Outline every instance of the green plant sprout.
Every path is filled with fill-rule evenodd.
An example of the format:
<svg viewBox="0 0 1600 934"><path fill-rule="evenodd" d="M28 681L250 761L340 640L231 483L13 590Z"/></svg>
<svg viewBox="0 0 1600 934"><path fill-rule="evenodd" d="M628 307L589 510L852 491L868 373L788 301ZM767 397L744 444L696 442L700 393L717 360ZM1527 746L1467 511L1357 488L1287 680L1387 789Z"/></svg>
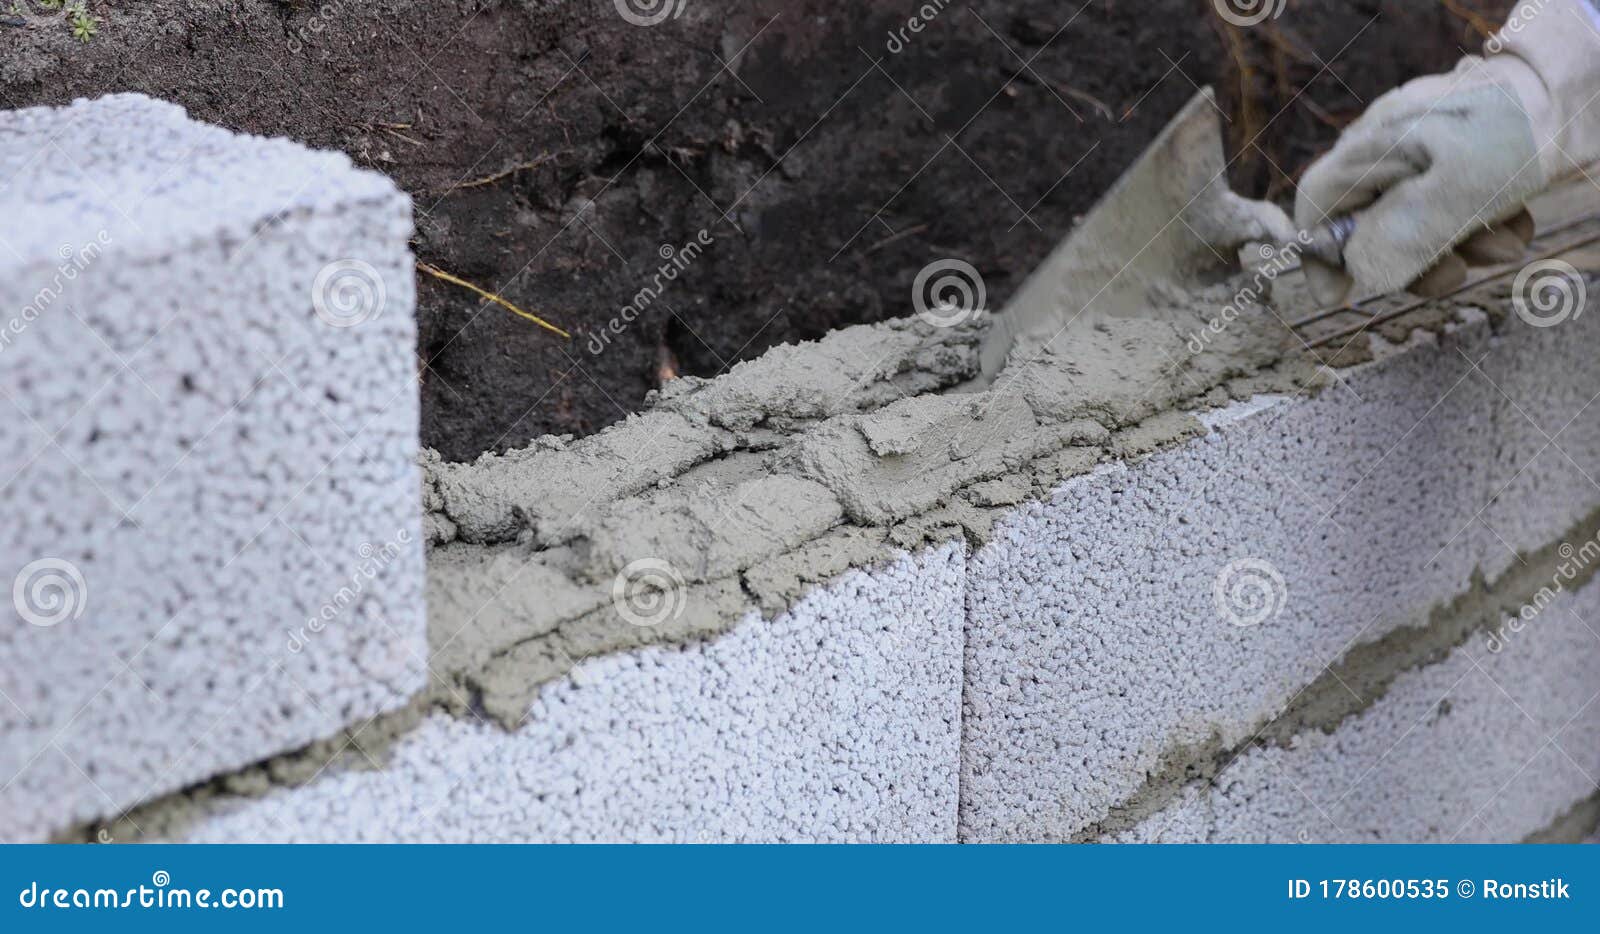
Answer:
<svg viewBox="0 0 1600 934"><path fill-rule="evenodd" d="M72 35L81 42L87 43L97 34L97 21L95 17L88 13L82 2L77 2L67 7L69 21Z"/></svg>

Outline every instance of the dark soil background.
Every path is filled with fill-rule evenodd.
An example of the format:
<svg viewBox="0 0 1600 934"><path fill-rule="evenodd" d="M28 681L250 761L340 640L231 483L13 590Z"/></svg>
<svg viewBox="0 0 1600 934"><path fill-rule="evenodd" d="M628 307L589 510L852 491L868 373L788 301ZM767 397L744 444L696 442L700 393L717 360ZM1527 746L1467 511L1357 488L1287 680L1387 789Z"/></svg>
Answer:
<svg viewBox="0 0 1600 934"><path fill-rule="evenodd" d="M651 27L630 24L612 0L453 2L449 0L87 0L100 28L90 43L71 40L63 17L26 0L23 15L0 12L0 106L18 108L131 89L178 102L203 121L347 151L357 162L391 174L416 199L417 258L496 292L574 333L569 342L463 290L423 275L419 284L424 440L452 460L521 446L542 433L589 434L639 408L647 392L675 373L710 376L777 343L814 338L835 327L909 314L913 276L934 259L963 258L981 271L996 308L1201 84L1216 84L1226 109L1237 191L1283 198L1296 175L1378 94L1412 76L1448 68L1505 14L1507 0L1289 0L1279 17L1244 29L1224 22L1210 0L992 0L920 4L898 0L631 0L635 9L676 5L680 14ZM665 248L681 248L704 230L710 243L630 325L617 316L656 275ZM589 345L616 318L620 331L596 354Z"/></svg>

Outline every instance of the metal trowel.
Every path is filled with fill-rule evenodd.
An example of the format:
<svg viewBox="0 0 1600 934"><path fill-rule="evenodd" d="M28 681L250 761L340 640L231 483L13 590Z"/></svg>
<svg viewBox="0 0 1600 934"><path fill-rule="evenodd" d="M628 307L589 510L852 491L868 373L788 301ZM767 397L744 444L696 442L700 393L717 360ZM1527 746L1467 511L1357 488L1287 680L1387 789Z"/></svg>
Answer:
<svg viewBox="0 0 1600 934"><path fill-rule="evenodd" d="M1194 96L1081 222L1027 280L993 321L982 351L983 377L993 379L1018 341L1039 347L1067 330L1109 317L1150 316L1158 294L1188 291L1237 268L1238 231L1256 228L1257 236L1244 239L1283 244L1295 235L1285 215L1277 224L1256 222L1259 204L1240 197L1228 188L1220 114L1209 86Z"/></svg>

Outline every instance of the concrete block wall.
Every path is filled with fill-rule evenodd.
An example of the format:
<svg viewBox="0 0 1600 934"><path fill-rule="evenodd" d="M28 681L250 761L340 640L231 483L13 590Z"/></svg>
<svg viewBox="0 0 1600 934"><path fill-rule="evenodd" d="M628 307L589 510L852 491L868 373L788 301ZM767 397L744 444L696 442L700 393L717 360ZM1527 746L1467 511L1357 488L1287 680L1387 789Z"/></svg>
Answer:
<svg viewBox="0 0 1600 934"><path fill-rule="evenodd" d="M86 683L92 651L124 649L147 699L123 690L104 714L0 722L42 751L127 728L84 775L111 792L48 805L25 781L0 796L0 836L203 841L725 841L1512 840L1556 833L1599 801L1595 755L1600 549L1600 410L1589 377L1600 337L1586 316L1544 329L1518 321L1504 285L1479 288L1422 315L1423 331L1373 343L1373 362L1319 372L1272 343L1270 311L1236 322L1204 352L1188 352L1183 318L1107 324L987 388L975 386L982 323L887 322L776 350L714 381L678 380L644 413L589 439L544 439L527 450L453 466L424 451L418 510L409 320L317 329L306 274L358 255L409 312L408 220L391 185L288 145L215 134L149 102L115 98L107 105L194 140L206 166L259 163L275 181L301 170L313 195L242 228L189 227L190 253L107 254L94 269L130 270L72 307L115 309L30 320L38 346L75 361L69 324L152 328L140 308L191 306L145 264L207 278L188 261L236 264L205 300L260 310L243 331L201 314L182 323L149 388L200 381L184 353L222 361L279 349L270 377L226 371L203 397L274 425L186 455L206 467L141 523L109 523L118 548L64 550L97 581L129 567L136 577L101 645L65 640L42 667L40 637L72 628L19 625L0 636L0 688L28 697ZM420 549L387 552L383 575L332 625L302 638L291 630L340 578L336 555L362 554L397 512L429 542L424 640ZM67 440L89 446L117 429L141 460L86 475L112 492L193 431L186 406L125 411L127 392L106 418ZM246 529L262 542L246 576L204 562L149 568L147 556ZM193 500L202 478L248 476L271 463L248 502ZM180 603L210 571L199 618L149 619L150 607ZM34 360L28 398L79 392ZM75 479L64 468L24 488L35 501ZM237 589L240 581L294 581L288 592ZM117 189L165 194L165 180L133 179ZM297 650L273 652L287 622ZM307 461L284 457L291 432Z"/></svg>
<svg viewBox="0 0 1600 934"><path fill-rule="evenodd" d="M1501 285L1467 295L1459 325L1343 375L1339 385L1313 399L1261 397L1208 416L1206 436L1133 465L1113 464L1064 484L1045 501L1017 512L969 562L968 681L964 728L962 834L967 841L1428 842L1524 839L1600 792L1595 735L1600 629L1595 623L1600 491L1591 466L1600 452L1600 385L1593 370L1600 337L1592 326L1536 328L1510 317L1494 328L1480 309L1509 309L1512 298Z"/></svg>
<svg viewBox="0 0 1600 934"><path fill-rule="evenodd" d="M656 646L590 659L539 692L522 726L512 732L436 713L397 742L382 766L337 771L305 786L204 802L175 829L172 838L197 842L918 842L955 840L959 744L960 649L965 575L963 548L948 545L868 571L856 571L814 592L771 622L752 614L720 640L683 646Z"/></svg>
<svg viewBox="0 0 1600 934"><path fill-rule="evenodd" d="M1316 399L1262 397L1208 416L1206 436L1136 464L1113 464L1062 485L1050 498L1002 522L993 542L973 556L969 578L968 699L965 721L963 829L972 841L1069 840L1095 834L1108 814L1161 791L1165 769L1245 744L1350 648L1407 627L1426 628L1434 611L1473 589L1475 576L1501 577L1527 553L1559 541L1600 505L1600 486L1570 480L1599 454L1600 410L1562 405L1591 375L1600 338L1518 327L1495 338L1482 318L1381 363L1357 369ZM1535 411L1567 413L1559 460L1543 457L1517 411L1516 396Z"/></svg>
<svg viewBox="0 0 1600 934"><path fill-rule="evenodd" d="M1557 821L1575 803L1594 797L1600 769L1600 637L1593 624L1600 619L1600 583L1591 583L1576 592L1559 596L1523 631L1492 641L1481 635L1455 648L1439 663L1401 673L1381 700L1331 733L1308 731L1289 747L1250 748L1219 781L1190 783L1171 804L1115 840L1148 842L1513 843Z"/></svg>
<svg viewBox="0 0 1600 934"><path fill-rule="evenodd" d="M0 840L36 839L316 740L355 720L404 704L424 682L426 652L419 494L410 203L388 178L355 169L345 157L192 123L179 108L133 94L0 115L0 525L0 702Z"/></svg>
<svg viewBox="0 0 1600 934"><path fill-rule="evenodd" d="M1045 500L1001 510L987 544L947 543L824 583L772 622L749 613L732 630L685 647L651 646L587 660L543 687L512 732L435 713L383 759L256 795L201 795L147 821L161 839L219 842L363 839L396 840L1362 841L1521 840L1546 830L1596 795L1600 586L1573 558L1600 533L1600 487L1579 488L1553 467L1542 483L1520 483L1539 448L1506 457L1511 400L1560 412L1600 334L1557 334L1501 323L1466 305L1445 333L1420 336L1313 397L1260 396L1205 413L1200 434L1140 459L1114 459L1053 487ZM1219 576L1263 561L1283 583L1263 604L1217 596ZM1595 413L1567 410L1561 447L1579 465L1595 459ZM1558 577L1565 561L1573 588L1511 633L1504 621ZM1539 381L1514 364L1532 359L1565 379Z"/></svg>

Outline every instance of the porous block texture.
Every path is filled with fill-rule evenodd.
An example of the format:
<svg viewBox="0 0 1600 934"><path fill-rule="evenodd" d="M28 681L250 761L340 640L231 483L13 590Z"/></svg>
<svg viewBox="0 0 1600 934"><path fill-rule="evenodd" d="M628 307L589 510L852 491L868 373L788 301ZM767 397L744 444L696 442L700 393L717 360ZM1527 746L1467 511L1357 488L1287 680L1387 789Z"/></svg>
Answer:
<svg viewBox="0 0 1600 934"><path fill-rule="evenodd" d="M1331 734L1313 730L1300 736L1292 747L1250 748L1215 784L1193 783L1175 803L1120 837L1124 840L1153 842L1514 843L1547 826L1594 793L1600 770L1600 647L1600 583L1592 583L1574 594L1562 594L1519 631L1478 637L1456 648L1442 662L1402 673L1381 701Z"/></svg>
<svg viewBox="0 0 1600 934"><path fill-rule="evenodd" d="M425 630L420 522L410 203L387 178L354 168L346 157L194 123L178 108L134 94L0 115L0 439L0 584L7 588L0 615L0 840L32 840L335 732L346 724L402 704L424 682Z"/></svg>
<svg viewBox="0 0 1600 934"><path fill-rule="evenodd" d="M201 802L210 810L177 836L192 842L517 842L578 841L653 842L951 842L955 841L964 548L949 544L869 571L854 571L810 593L770 623L753 613L717 639L674 647L654 646L581 661L571 674L544 687L516 732L436 714L399 740L380 769L330 769L307 786Z"/></svg>
<svg viewBox="0 0 1600 934"><path fill-rule="evenodd" d="M1542 330L1515 324L1497 337L1479 318L1352 371L1314 398L1260 397L1207 416L1208 434L1138 462L1111 464L1067 483L997 525L994 540L972 557L970 573L962 824L964 840L1075 840L1160 783L1165 772L1245 742L1349 648L1427 621L1431 609L1471 590L1477 573L1492 577L1518 562L1515 552L1548 545L1600 501L1600 488L1583 478L1580 466L1600 458L1600 411L1583 406L1595 393L1588 377L1600 340L1592 326ZM1547 445L1518 406L1562 428L1559 445Z"/></svg>
<svg viewBox="0 0 1600 934"><path fill-rule="evenodd" d="M1489 458L1490 495L1473 503L1471 510L1455 518L1460 525L1470 522L1501 540L1506 547L1489 549L1484 572L1491 578L1517 563L1511 551L1527 551L1547 544L1560 528L1600 505L1600 368L1600 320L1588 317L1600 303L1600 247L1566 256L1586 272L1587 313L1556 326L1537 328L1516 321L1506 337L1473 354L1467 379L1493 390L1499 402L1484 416L1494 418L1496 438L1492 450L1477 456ZM1510 287L1501 283L1489 304L1511 305Z"/></svg>

